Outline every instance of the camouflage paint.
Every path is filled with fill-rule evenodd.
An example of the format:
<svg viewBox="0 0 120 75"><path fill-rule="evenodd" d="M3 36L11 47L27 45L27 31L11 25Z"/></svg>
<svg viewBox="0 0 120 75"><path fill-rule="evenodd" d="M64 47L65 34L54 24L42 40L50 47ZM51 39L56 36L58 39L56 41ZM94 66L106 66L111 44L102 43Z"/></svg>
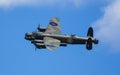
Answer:
<svg viewBox="0 0 120 75"><path fill-rule="evenodd" d="M44 43L47 49L52 50L53 50L57 49L60 45L60 41L56 39L49 37L44 37Z"/></svg>
<svg viewBox="0 0 120 75"><path fill-rule="evenodd" d="M53 35L51 34L55 35L53 34L61 35L60 22L61 21L57 18L52 18L50 21L48 26L45 32L45 34L50 34ZM54 50L59 47L61 42L60 41L60 40L54 38L48 37L44 37L43 41L44 39L44 43L47 49L52 50Z"/></svg>
<svg viewBox="0 0 120 75"><path fill-rule="evenodd" d="M50 21L46 30L45 33L50 34L54 34L61 35L60 20L57 18L52 18Z"/></svg>

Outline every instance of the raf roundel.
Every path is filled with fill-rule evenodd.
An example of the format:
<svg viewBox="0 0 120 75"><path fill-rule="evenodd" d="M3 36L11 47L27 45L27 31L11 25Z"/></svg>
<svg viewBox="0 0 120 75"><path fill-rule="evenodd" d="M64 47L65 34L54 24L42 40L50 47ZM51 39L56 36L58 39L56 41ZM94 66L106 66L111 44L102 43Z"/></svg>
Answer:
<svg viewBox="0 0 120 75"><path fill-rule="evenodd" d="M58 24L54 22L50 22L50 25L55 26L59 25Z"/></svg>

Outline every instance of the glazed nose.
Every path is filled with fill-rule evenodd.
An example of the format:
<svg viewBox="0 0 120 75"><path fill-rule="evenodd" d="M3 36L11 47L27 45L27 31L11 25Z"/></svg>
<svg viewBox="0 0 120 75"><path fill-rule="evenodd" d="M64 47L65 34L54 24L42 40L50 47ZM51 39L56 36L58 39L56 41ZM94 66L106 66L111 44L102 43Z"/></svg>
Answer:
<svg viewBox="0 0 120 75"><path fill-rule="evenodd" d="M30 40L32 36L32 33L26 33L25 35L25 39L28 40Z"/></svg>

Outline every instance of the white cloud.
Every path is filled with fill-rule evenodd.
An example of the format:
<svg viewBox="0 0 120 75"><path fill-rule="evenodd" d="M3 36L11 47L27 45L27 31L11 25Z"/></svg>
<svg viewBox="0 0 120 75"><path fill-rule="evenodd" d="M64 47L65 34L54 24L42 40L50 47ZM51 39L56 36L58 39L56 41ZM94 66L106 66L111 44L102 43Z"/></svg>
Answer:
<svg viewBox="0 0 120 75"><path fill-rule="evenodd" d="M94 23L94 26L97 32L96 35L97 33L96 38L97 36L100 40L100 41L105 43L109 45L110 45L110 48L111 46L113 50L118 51L120 52L120 0L113 0L115 1L111 1L113 2L104 9L104 13L103 17L102 17Z"/></svg>
<svg viewBox="0 0 120 75"><path fill-rule="evenodd" d="M60 6L67 6L65 5L74 6L78 6L82 4L84 0L0 0L0 7L4 8L8 8L16 6L55 6L53 5Z"/></svg>

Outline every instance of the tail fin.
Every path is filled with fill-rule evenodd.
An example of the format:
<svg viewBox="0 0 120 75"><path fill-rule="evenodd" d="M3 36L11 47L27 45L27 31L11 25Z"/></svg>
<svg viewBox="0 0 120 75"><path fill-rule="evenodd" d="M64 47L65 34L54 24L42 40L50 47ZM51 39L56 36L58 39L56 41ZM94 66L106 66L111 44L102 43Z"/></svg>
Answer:
<svg viewBox="0 0 120 75"><path fill-rule="evenodd" d="M91 26L88 30L87 37L88 35L88 39L86 43L86 48L89 50L91 50L93 46L93 39L92 41L93 35L93 28Z"/></svg>
<svg viewBox="0 0 120 75"><path fill-rule="evenodd" d="M61 34L60 21L58 18L52 18L50 21L48 26L45 32L45 33L52 34L56 34L60 35Z"/></svg>
<svg viewBox="0 0 120 75"><path fill-rule="evenodd" d="M87 36L89 37L93 37L93 28L91 26L88 30Z"/></svg>

